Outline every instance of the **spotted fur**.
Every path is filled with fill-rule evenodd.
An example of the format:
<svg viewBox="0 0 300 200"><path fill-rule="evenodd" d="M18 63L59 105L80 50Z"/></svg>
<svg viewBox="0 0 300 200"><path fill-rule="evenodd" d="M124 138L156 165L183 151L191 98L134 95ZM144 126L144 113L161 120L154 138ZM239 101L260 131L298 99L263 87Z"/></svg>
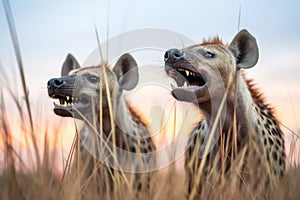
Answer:
<svg viewBox="0 0 300 200"><path fill-rule="evenodd" d="M76 153L76 159L73 166L75 174L80 177L80 181L81 187L85 193L96 190L103 197L108 199L113 198L121 198L123 194L116 190L119 188L127 188L127 190L132 192L132 196L126 198L133 199L138 199L142 197L146 197L151 198L150 180L155 164L155 146L150 136L147 125L142 118L126 101L122 95L122 90L129 90L134 88L138 81L138 76L137 65L132 56L128 54L124 54L117 62L112 71L106 63L93 67L80 68L79 64L72 55L68 55L62 70L62 77L53 79L48 82L48 92L50 97L60 99L61 105L56 105L54 110L56 114L65 117L72 117L77 118L85 122L79 133L79 147ZM66 101L68 105L63 105Z"/></svg>
<svg viewBox="0 0 300 200"><path fill-rule="evenodd" d="M176 99L193 103L203 112L203 118L193 130L189 139L185 156L185 167L188 185L187 198L192 199L198 199L204 193L203 189L212 173L218 171L228 177L236 165L240 166L239 176L241 177L241 185L246 185L247 189L254 190L261 186L266 187L284 175L285 167L285 151L283 134L271 108L265 101L262 95L252 82L246 79L242 71L255 65L258 59L258 49L255 38L246 30L241 30L229 45L224 45L219 37L205 41L201 44L192 46L181 50L172 49L166 52L165 58L167 74L175 80L179 86L183 85L183 78L194 87L186 88L176 88L171 92ZM203 154L203 149L208 147L206 139L212 134L216 134L216 143L209 149L208 154ZM228 87L228 91L223 109L219 107ZM216 132L211 132L214 123L218 123ZM217 109L221 109L221 117L217 118ZM204 168L200 169L201 161L205 161ZM240 158L242 162L236 162Z"/></svg>

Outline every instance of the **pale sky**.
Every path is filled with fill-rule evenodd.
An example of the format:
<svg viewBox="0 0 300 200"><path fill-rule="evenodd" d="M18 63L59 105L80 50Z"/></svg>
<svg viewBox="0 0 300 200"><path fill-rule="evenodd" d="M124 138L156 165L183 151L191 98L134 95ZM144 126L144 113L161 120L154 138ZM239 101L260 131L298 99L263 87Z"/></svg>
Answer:
<svg viewBox="0 0 300 200"><path fill-rule="evenodd" d="M199 42L210 36L220 35L224 42L229 42L237 32L239 9L241 5L241 19L240 28L246 28L255 36L258 42L260 51L260 59L257 65L249 71L249 77L252 77L265 94L267 100L275 106L281 121L295 131L300 121L300 79L300 1L296 0L276 1L272 0L241 0L211 1L189 0L184 1L170 0L159 0L143 1L139 0L115 1L94 0L90 1L68 0L63 1L59 0L45 1L28 0L24 1L12 0L11 7L18 33L25 69L25 73L32 99L39 98L51 107L52 103L47 96L46 84L48 79L59 75L62 64L67 54L72 53L81 64L97 46L94 28L94 24L98 29L102 41L106 40L107 28L107 19L109 23L109 36L114 36L123 32L143 28L151 27L172 30L185 35L195 41ZM0 3L0 61L10 75L17 70L15 57L2 3Z"/></svg>

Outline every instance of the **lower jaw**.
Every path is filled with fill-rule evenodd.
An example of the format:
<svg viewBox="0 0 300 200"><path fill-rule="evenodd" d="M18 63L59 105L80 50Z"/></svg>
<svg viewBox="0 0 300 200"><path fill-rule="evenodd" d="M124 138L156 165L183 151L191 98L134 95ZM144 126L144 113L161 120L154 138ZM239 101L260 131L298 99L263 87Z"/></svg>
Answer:
<svg viewBox="0 0 300 200"><path fill-rule="evenodd" d="M195 94L190 92L186 92L175 90L173 90L172 93L173 97L178 100L181 101L192 102L196 100L197 98Z"/></svg>
<svg viewBox="0 0 300 200"><path fill-rule="evenodd" d="M172 94L174 97L175 98L180 101L193 102L195 103L198 102L198 99L206 96L206 92L207 90L206 85L199 87L181 88L177 88L173 90L172 89Z"/></svg>
<svg viewBox="0 0 300 200"><path fill-rule="evenodd" d="M58 108L54 108L54 112L55 114L60 116L63 117L73 117L73 112L67 109Z"/></svg>
<svg viewBox="0 0 300 200"><path fill-rule="evenodd" d="M81 119L85 118L86 113L90 113L88 112L88 108L90 107L90 104L88 104L83 107L79 108L73 107L72 106L68 107L65 108L60 106L56 106L54 109L54 113L62 117L71 117L79 119Z"/></svg>

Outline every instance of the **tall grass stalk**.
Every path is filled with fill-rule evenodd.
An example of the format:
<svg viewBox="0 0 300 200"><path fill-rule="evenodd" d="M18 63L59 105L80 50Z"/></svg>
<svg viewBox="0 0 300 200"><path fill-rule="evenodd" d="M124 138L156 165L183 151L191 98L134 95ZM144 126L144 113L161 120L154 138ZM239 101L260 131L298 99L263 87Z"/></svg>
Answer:
<svg viewBox="0 0 300 200"><path fill-rule="evenodd" d="M17 32L14 21L9 2L8 0L3 0L3 4L8 24L12 41L18 66L20 78L21 78L21 84L23 89L24 97L24 98L26 105L29 121L31 131L30 132L30 136L31 134L34 150L36 154L35 156L37 160L37 165L39 168L40 164L40 157L38 151L38 146L36 142L33 123L32 114L29 97L29 94L25 77L24 68L23 62L22 59L21 51L18 39Z"/></svg>

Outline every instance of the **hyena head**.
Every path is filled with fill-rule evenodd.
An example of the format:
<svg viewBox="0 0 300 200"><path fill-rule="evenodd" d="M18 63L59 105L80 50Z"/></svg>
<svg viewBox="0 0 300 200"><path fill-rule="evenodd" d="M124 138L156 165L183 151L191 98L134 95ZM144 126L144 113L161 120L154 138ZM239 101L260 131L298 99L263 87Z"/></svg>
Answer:
<svg viewBox="0 0 300 200"><path fill-rule="evenodd" d="M209 102L212 98L216 98L224 95L225 89L230 79L233 78L234 70L241 68L251 68L257 63L258 57L258 47L255 39L247 30L241 30L234 38L230 45L224 45L219 38L197 45L188 47L181 50L177 49L171 49L165 52L165 70L168 75L176 81L178 87L172 86L172 95L177 99L183 101L192 102L198 105Z"/></svg>
<svg viewBox="0 0 300 200"><path fill-rule="evenodd" d="M98 66L80 68L80 66L74 57L69 53L64 63L61 72L61 78L52 78L47 82L48 94L51 98L59 100L59 104L54 103L54 113L63 117L72 117L80 119L86 118L84 119L92 120L94 115L99 113L101 105L103 113L110 113L108 103L110 100L111 105L116 105L120 99L123 90L131 90L138 84L138 71L137 64L133 57L129 54L122 55L116 63L111 71L106 63L102 63Z"/></svg>

